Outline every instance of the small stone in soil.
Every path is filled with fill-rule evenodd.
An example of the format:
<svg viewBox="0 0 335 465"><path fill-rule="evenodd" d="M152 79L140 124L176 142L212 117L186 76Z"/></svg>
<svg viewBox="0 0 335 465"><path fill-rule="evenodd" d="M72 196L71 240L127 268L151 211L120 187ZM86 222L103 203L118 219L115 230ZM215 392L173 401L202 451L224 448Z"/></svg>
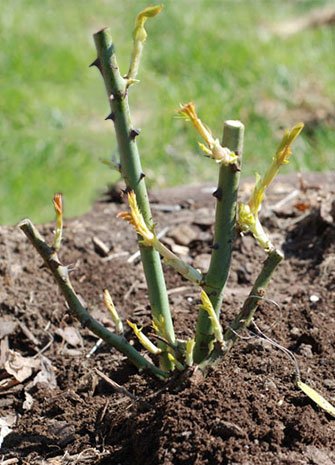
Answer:
<svg viewBox="0 0 335 465"><path fill-rule="evenodd" d="M203 272L207 271L209 266L211 256L208 254L200 254L196 256L193 262L193 266Z"/></svg>
<svg viewBox="0 0 335 465"><path fill-rule="evenodd" d="M183 245L186 246L191 242L197 238L197 234L193 228L186 224L181 224L174 228L169 232L169 236L173 238L177 244Z"/></svg>

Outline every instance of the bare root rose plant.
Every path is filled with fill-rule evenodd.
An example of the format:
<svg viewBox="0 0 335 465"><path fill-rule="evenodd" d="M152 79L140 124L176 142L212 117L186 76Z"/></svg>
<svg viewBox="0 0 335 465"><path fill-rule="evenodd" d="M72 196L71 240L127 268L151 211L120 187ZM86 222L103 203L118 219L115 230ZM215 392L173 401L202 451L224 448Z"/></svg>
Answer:
<svg viewBox="0 0 335 465"><path fill-rule="evenodd" d="M192 102L180 106L178 113L193 125L201 140L199 145L205 156L218 166L218 186L213 194L216 199L215 224L210 263L207 273L202 273L178 257L160 241L154 226L143 171L136 141L139 131L132 126L129 104L129 96L132 86L138 82L137 78L141 57L147 34L144 26L148 18L156 16L162 10L161 5L145 9L137 15L133 35L133 47L129 70L124 77L119 71L110 28L102 29L93 35L98 56L91 66L96 66L103 78L111 111L108 117L114 123L120 159L115 165L125 181L130 210L119 213L118 217L130 223L136 232L149 296L154 337L150 340L134 322L127 321L144 350L139 352L128 341L124 334L124 326L108 290L103 290L103 301L115 325L115 332L111 331L94 319L78 297L70 281L68 266L62 264L58 254L61 247L63 223L62 197L58 194L53 198L56 215L56 227L53 244L48 245L29 219L23 220L19 226L35 247L54 277L68 305L70 312L86 327L107 343L122 353L139 369L161 379L169 378L175 370L184 371L193 366L206 373L207 368L222 358L232 347L241 332L250 326L259 302L263 298L271 276L283 258L283 253L274 246L260 221L259 214L266 191L276 176L281 166L289 162L292 144L303 129L303 124L299 123L285 132L268 169L263 176L257 175L255 184L246 203L238 201L238 194L243 147L244 127L240 121L228 120L224 122L223 136L221 142L200 119ZM267 255L250 293L233 321L227 322L225 331L220 321L224 292L229 273L234 239L237 234L251 233ZM162 261L199 288L200 302L194 337L187 340L180 340L175 334L162 267ZM303 383L298 375L297 385L318 403L326 402L320 395Z"/></svg>

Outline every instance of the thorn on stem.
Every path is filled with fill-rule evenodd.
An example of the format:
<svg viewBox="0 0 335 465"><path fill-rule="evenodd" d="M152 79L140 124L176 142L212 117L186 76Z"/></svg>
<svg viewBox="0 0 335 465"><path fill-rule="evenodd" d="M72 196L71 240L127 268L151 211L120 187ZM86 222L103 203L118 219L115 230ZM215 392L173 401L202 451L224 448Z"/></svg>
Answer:
<svg viewBox="0 0 335 465"><path fill-rule="evenodd" d="M218 250L220 247L219 243L215 243L211 245L210 248L214 250Z"/></svg>
<svg viewBox="0 0 335 465"><path fill-rule="evenodd" d="M130 187L128 185L125 189L121 189L123 193L124 194L126 195L132 192L134 190Z"/></svg>
<svg viewBox="0 0 335 465"><path fill-rule="evenodd" d="M145 176L145 173L141 172L139 179L139 183L144 177L145 179L146 174Z"/></svg>
<svg viewBox="0 0 335 465"><path fill-rule="evenodd" d="M222 188L218 187L213 193L212 195L218 200L221 200L222 198Z"/></svg>
<svg viewBox="0 0 335 465"><path fill-rule="evenodd" d="M84 330L87 326L90 320L90 317L86 316L88 317L83 317L83 320L81 320L81 325Z"/></svg>
<svg viewBox="0 0 335 465"><path fill-rule="evenodd" d="M134 128L130 131L130 136L131 140L135 140L136 137L140 134L141 130L142 129Z"/></svg>
<svg viewBox="0 0 335 465"><path fill-rule="evenodd" d="M115 121L115 114L116 113L112 112L104 119L106 120L110 120Z"/></svg>
<svg viewBox="0 0 335 465"><path fill-rule="evenodd" d="M241 170L241 168L239 164L235 163L230 165L231 167L234 172L240 172Z"/></svg>
<svg viewBox="0 0 335 465"><path fill-rule="evenodd" d="M215 290L214 290L209 293L208 294L209 297L216 297L218 294L219 293Z"/></svg>
<svg viewBox="0 0 335 465"><path fill-rule="evenodd" d="M97 58L88 66L90 67L94 67L94 66L98 68L101 72L101 66L99 58Z"/></svg>

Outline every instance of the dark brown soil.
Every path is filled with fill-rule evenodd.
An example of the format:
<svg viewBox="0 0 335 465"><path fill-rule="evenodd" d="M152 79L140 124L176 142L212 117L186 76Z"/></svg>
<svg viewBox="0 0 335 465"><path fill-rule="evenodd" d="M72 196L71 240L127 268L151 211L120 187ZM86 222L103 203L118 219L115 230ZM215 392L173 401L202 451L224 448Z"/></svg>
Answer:
<svg viewBox="0 0 335 465"><path fill-rule="evenodd" d="M164 383L139 374L115 351L102 345L90 358L85 357L97 340L88 330L75 331L80 326L69 315L50 274L43 268L41 260L18 229L1 227L0 253L2 356L7 347L26 357L33 357L46 346L46 350L35 358L47 367L44 371L47 381L38 379L37 369L23 383L9 384L10 377L2 366L0 373L0 416L10 421L12 431L3 441L0 458L9 463L28 464L172 465L205 464L300 464L329 465L335 463L335 420L313 404L294 384L294 366L285 354L260 339L248 338L239 341L229 355L204 379L195 373ZM300 185L295 177L282 178L273 189L263 213L263 221L276 244L281 245L287 257L273 279L267 294L276 304L264 300L256 315L257 323L265 333L293 352L297 358L303 379L334 403L335 399L335 231L334 174L304 177L307 187L290 200L287 196ZM64 263L73 265L72 278L75 287L96 317L110 324L101 301L102 290L107 286L121 314L149 327L150 317L141 263L127 263L128 256L137 250L133 230L115 218L117 212L126 208L115 191L82 218L67 221L61 257ZM198 267L205 266L210 251L214 202L208 190L199 187L181 188L152 193L155 207L153 211L159 229L169 226L164 240L173 247L182 246L187 258ZM236 240L231 273L222 312L222 322L225 328L241 306L265 257L250 236ZM168 268L166 276L176 328L180 337L192 335L200 293ZM138 397L138 402L118 393L96 374L96 367ZM110 260L106 260L91 240L95 235L110 248ZM52 224L40 228L47 237L51 236ZM284 205L271 208L284 198L288 199ZM245 182L242 197L249 187Z"/></svg>

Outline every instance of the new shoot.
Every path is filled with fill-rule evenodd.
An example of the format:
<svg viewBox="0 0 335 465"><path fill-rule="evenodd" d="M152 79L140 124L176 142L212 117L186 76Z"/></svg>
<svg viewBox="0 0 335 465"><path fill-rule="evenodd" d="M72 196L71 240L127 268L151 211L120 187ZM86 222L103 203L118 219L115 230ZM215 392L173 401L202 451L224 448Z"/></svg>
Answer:
<svg viewBox="0 0 335 465"><path fill-rule="evenodd" d="M265 196L266 191L277 175L281 166L289 163L289 159L292 153L291 146L295 140L299 135L304 127L303 123L298 123L290 130L286 131L269 168L262 178L257 172L255 185L249 200L247 204L240 202L238 205L238 224L241 232L245 233L250 231L260 245L265 251L269 252L275 248L261 225L258 215L261 209L261 206Z"/></svg>

